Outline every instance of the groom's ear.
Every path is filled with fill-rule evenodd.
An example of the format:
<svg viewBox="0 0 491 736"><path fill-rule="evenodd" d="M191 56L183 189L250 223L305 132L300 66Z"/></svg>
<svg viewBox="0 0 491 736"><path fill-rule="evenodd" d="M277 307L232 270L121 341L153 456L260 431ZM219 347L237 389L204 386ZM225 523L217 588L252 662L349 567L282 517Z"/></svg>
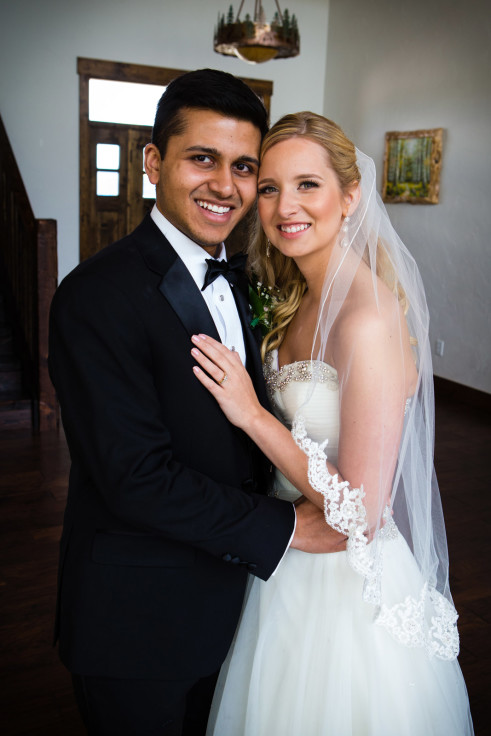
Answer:
<svg viewBox="0 0 491 736"><path fill-rule="evenodd" d="M162 161L158 147L154 143L150 143L145 147L144 162L144 167L151 184L155 185L159 183L161 173Z"/></svg>

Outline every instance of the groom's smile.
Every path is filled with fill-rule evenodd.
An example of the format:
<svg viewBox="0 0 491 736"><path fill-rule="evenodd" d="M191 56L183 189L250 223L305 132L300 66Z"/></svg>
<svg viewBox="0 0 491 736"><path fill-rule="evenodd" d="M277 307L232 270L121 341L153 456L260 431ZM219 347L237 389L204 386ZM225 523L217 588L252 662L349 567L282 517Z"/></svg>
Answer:
<svg viewBox="0 0 491 736"><path fill-rule="evenodd" d="M209 110L187 109L182 114L182 132L169 138L165 155L162 160L156 146L152 143L147 146L145 156L146 168L150 181L156 185L157 206L164 216L176 227L189 237L212 253L216 245L224 240L252 206L256 197L260 132L252 123L225 116Z"/></svg>

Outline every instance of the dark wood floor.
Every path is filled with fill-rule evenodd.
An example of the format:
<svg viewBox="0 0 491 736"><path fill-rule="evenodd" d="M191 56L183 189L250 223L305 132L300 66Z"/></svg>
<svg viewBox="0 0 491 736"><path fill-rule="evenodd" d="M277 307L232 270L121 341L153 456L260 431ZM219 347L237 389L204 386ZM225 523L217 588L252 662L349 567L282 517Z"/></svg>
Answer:
<svg viewBox="0 0 491 736"><path fill-rule="evenodd" d="M51 644L58 545L65 499L69 459L63 436L52 432L34 438L26 429L0 433L0 649L0 735L5 736L78 736L83 733L71 692L70 681ZM468 687L477 736L491 736L490 712L491 698L491 582L489 566L491 559L491 491L489 464L491 449L491 415L487 411L443 398L437 401L436 465L441 487L450 554L452 591L460 616L461 652L460 661Z"/></svg>

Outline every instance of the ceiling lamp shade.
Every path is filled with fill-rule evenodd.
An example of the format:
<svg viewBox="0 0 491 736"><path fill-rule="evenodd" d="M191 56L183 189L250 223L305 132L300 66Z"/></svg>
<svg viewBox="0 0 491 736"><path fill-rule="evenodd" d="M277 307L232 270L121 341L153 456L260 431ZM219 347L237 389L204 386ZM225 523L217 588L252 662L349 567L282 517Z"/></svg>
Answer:
<svg viewBox="0 0 491 736"><path fill-rule="evenodd" d="M236 56L249 63L261 63L274 59L293 57L299 54L300 48L300 40L297 21L295 15L290 16L288 10L281 11L278 0L274 0L277 8L271 23L267 23L261 0L255 0L253 20L248 12L243 20L239 19L245 2L242 0L236 17L231 4L227 16L219 16L214 38L214 50L222 55Z"/></svg>

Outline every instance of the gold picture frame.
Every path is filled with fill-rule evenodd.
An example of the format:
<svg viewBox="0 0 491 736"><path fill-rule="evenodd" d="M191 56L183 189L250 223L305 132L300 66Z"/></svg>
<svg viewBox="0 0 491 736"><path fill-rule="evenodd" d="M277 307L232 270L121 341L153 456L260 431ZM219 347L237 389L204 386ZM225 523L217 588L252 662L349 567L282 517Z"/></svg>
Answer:
<svg viewBox="0 0 491 736"><path fill-rule="evenodd" d="M438 128L405 132L395 131L385 133L385 143L382 194L383 201L389 203L434 204L439 203L440 174L442 155L443 128Z"/></svg>

